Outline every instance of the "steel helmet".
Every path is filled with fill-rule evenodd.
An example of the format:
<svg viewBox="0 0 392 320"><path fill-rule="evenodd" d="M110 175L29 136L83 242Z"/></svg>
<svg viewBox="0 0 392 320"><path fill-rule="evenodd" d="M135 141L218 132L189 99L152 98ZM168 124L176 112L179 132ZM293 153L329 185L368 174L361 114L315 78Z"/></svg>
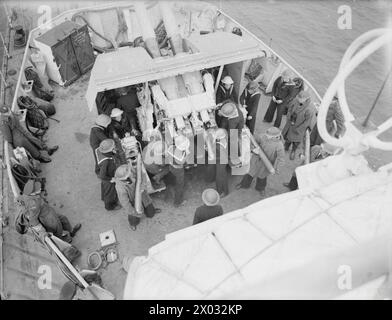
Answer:
<svg viewBox="0 0 392 320"><path fill-rule="evenodd" d="M218 141L219 140L223 139L227 137L227 132L226 130L222 128L218 128L215 133L215 137Z"/></svg>
<svg viewBox="0 0 392 320"><path fill-rule="evenodd" d="M273 138L280 137L281 135L281 130L279 128L275 127L269 127L271 128L267 129L266 134L267 138Z"/></svg>
<svg viewBox="0 0 392 320"><path fill-rule="evenodd" d="M179 136L175 137L174 141L176 148L180 150L181 151L185 151L190 147L190 143L189 139L185 136L183 135L177 135Z"/></svg>
<svg viewBox="0 0 392 320"><path fill-rule="evenodd" d="M221 114L225 117L231 118L234 117L238 116L237 109L236 110L236 105L232 102L228 102L224 104L220 110Z"/></svg>
<svg viewBox="0 0 392 320"><path fill-rule="evenodd" d="M107 153L113 151L115 147L115 141L111 139L105 139L100 143L99 150L102 153Z"/></svg>
<svg viewBox="0 0 392 320"><path fill-rule="evenodd" d="M10 110L9 109L5 104L1 104L0 107L0 113L6 113Z"/></svg>
<svg viewBox="0 0 392 320"><path fill-rule="evenodd" d="M122 110L118 108L113 108L111 112L110 118L111 117L113 118L119 116L123 114L123 110Z"/></svg>
<svg viewBox="0 0 392 320"><path fill-rule="evenodd" d="M233 79L229 76L225 76L221 81L222 83L227 84L234 84L234 83Z"/></svg>
<svg viewBox="0 0 392 320"><path fill-rule="evenodd" d="M115 172L115 178L119 179L120 180L125 180L131 175L131 171L128 165L125 164L118 167Z"/></svg>
<svg viewBox="0 0 392 320"><path fill-rule="evenodd" d="M209 188L205 190L204 190L202 194L202 199L206 206L214 206L218 204L220 200L220 197L218 193L215 189Z"/></svg>
<svg viewBox="0 0 392 320"><path fill-rule="evenodd" d="M107 115L104 114L100 114L97 118L95 122L97 124L95 125L101 126L106 128L111 122L111 118Z"/></svg>

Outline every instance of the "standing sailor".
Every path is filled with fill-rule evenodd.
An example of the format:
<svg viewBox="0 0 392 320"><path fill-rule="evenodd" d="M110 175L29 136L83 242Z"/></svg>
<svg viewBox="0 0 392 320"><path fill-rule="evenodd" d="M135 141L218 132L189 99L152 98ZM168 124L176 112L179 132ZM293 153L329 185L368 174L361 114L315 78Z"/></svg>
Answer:
<svg viewBox="0 0 392 320"><path fill-rule="evenodd" d="M96 151L102 141L109 138L108 135L107 128L111 122L111 118L108 116L104 114L100 114L97 118L90 132L90 145L93 150L94 157L95 163L95 172L98 176L99 170L99 168L96 155Z"/></svg>
<svg viewBox="0 0 392 320"><path fill-rule="evenodd" d="M290 84L290 78L289 73L286 69L275 81L273 85L272 92L272 98L270 102L269 106L264 117L264 122L268 122L268 123L272 122L276 110L276 118L274 124L275 127L279 128L281 124L281 120L284 112L291 98L292 94L291 92L292 88Z"/></svg>
<svg viewBox="0 0 392 320"><path fill-rule="evenodd" d="M217 90L216 97L216 103L218 107L222 105L225 101L230 100L234 102L237 102L237 97L234 90L234 83L233 79L229 76L225 76L221 81L221 83L218 88Z"/></svg>
<svg viewBox="0 0 392 320"><path fill-rule="evenodd" d="M118 162L115 158L115 144L114 140L110 139L106 139L101 142L99 147L96 151L96 155L99 168L99 173L98 175L101 180L101 200L103 200L105 205L105 209L109 211L112 210L117 210L122 207L118 204L118 198L114 183L111 181L115 174Z"/></svg>
<svg viewBox="0 0 392 320"><path fill-rule="evenodd" d="M302 90L290 104L287 116L287 121L285 126L283 130L283 135L285 139L285 150L288 151L291 144L292 146L292 150L290 154L290 160L294 160L296 151L299 145L304 141L306 132L307 129L311 130L311 126L314 121L316 115L316 111L315 107L311 103L311 98L308 92Z"/></svg>
<svg viewBox="0 0 392 320"><path fill-rule="evenodd" d="M208 158L208 163L206 167L206 180L209 182L215 181L216 185L216 189L218 193L221 198L225 197L229 193L228 180L228 160L229 152L227 132L225 129L219 128L212 135L208 137L213 139L215 143L211 143L215 146L215 156L213 161Z"/></svg>
<svg viewBox="0 0 392 320"><path fill-rule="evenodd" d="M331 103L327 112L326 121L326 128L329 134L334 136L335 138L339 138L344 135L346 130L345 123L345 119L338 101L338 97L335 95ZM319 133L318 128L316 123L312 130L310 137L310 145L312 146L321 144L323 141Z"/></svg>
<svg viewBox="0 0 392 320"><path fill-rule="evenodd" d="M165 163L169 165L169 173L166 177L166 182L170 185L174 185L174 206L178 207L184 202L185 176L185 163L186 159L189 154L190 142L188 138L183 135L178 135L174 140L174 144L168 147L165 153Z"/></svg>
<svg viewBox="0 0 392 320"><path fill-rule="evenodd" d="M139 135L137 120L137 108L141 106L137 96L137 92L135 88L131 87L123 87L115 90L120 95L117 100L116 105L117 108L124 111L125 114L134 135L137 136Z"/></svg>
<svg viewBox="0 0 392 320"><path fill-rule="evenodd" d="M256 120L258 107L259 105L261 94L259 90L259 86L257 82L252 81L248 85L241 98L242 102L242 103L247 110L247 115L246 124L252 134L254 134Z"/></svg>
<svg viewBox="0 0 392 320"><path fill-rule="evenodd" d="M261 149L274 167L274 174L279 174L280 169L284 163L284 150L281 133L279 129L275 127L270 127L263 136L258 135L254 136ZM262 160L259 156L260 149L256 148L251 156L250 167L248 174L246 174L237 186L237 189L242 188L249 188L254 178L257 178L255 189L259 191L262 196L264 196L267 183L267 177L271 174Z"/></svg>
<svg viewBox="0 0 392 320"><path fill-rule="evenodd" d="M137 225L140 223L141 213L137 212L135 208L136 182L135 178L129 166L130 165L121 165L116 169L115 176L111 181L115 183L115 187L120 203L125 210L128 216L128 221L132 229L135 230ZM154 207L153 203L151 198L144 189L141 194L141 199L142 203L143 211L147 218L151 218L156 214L154 213L159 213L161 210Z"/></svg>
<svg viewBox="0 0 392 320"><path fill-rule="evenodd" d="M130 127L129 120L128 120L126 115L123 110L117 108L113 108L110 115L111 119L111 123L109 124L108 129L109 137L112 138L118 139L122 139L125 137L125 133L127 132L131 133L132 132L132 128Z"/></svg>

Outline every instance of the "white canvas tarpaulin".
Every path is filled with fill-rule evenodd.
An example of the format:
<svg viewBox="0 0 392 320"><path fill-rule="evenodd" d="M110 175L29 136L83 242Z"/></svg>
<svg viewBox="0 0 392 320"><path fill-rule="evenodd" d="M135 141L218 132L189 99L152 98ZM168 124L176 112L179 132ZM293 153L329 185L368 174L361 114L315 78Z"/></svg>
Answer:
<svg viewBox="0 0 392 320"><path fill-rule="evenodd" d="M130 267L124 293L124 299L195 299L230 298L238 290L278 275L283 272L306 264L319 257L338 252L392 231L392 174L384 172L369 172L356 176L348 176L318 189L302 189L266 199L243 209L235 211L194 226L167 235L166 240L151 248L148 257L136 257ZM324 166L329 159L319 162Z"/></svg>

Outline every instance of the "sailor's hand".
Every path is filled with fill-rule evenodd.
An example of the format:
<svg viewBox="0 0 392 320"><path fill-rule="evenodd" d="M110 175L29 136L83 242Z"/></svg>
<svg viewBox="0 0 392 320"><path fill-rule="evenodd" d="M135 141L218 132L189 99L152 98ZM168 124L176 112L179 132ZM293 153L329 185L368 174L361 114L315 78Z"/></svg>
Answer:
<svg viewBox="0 0 392 320"><path fill-rule="evenodd" d="M117 134L117 133L114 132L113 134L113 138L116 139L118 139L119 138Z"/></svg>
<svg viewBox="0 0 392 320"><path fill-rule="evenodd" d="M275 103L277 101L275 97L273 96L272 95L272 99Z"/></svg>
<svg viewBox="0 0 392 320"><path fill-rule="evenodd" d="M260 150L261 151L259 147L256 148L251 151L256 154L260 154Z"/></svg>
<svg viewBox="0 0 392 320"><path fill-rule="evenodd" d="M252 116L248 116L247 119L247 120L251 120L253 117Z"/></svg>
<svg viewBox="0 0 392 320"><path fill-rule="evenodd" d="M284 101L282 100L276 100L277 105L278 104L280 104Z"/></svg>
<svg viewBox="0 0 392 320"><path fill-rule="evenodd" d="M274 168L272 168L271 175L274 175L278 173Z"/></svg>
<svg viewBox="0 0 392 320"><path fill-rule="evenodd" d="M217 106L218 108L222 106L224 104L222 103L218 103Z"/></svg>
<svg viewBox="0 0 392 320"><path fill-rule="evenodd" d="M140 132L136 129L132 129L132 134L135 136L139 136L140 134Z"/></svg>

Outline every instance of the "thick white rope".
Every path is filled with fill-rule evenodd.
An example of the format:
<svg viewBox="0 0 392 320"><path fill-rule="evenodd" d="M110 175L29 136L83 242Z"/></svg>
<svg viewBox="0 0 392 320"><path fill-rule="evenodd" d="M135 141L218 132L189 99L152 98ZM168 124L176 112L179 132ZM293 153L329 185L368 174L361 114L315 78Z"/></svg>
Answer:
<svg viewBox="0 0 392 320"><path fill-rule="evenodd" d="M346 135L339 139L331 136L326 129L326 117L329 106L332 101L334 95L338 92L339 101L344 115L349 119L353 119L347 103L345 92L345 80L353 71L359 65L368 57L383 46L392 43L392 29L375 29L364 34L355 40L346 51L341 63L339 71L327 90L322 100L318 115L317 123L320 135L327 143L347 149L350 149L350 152L358 153L371 147L386 150L392 150L392 142L382 142L376 136L388 129L392 126L392 117L377 128L377 130L364 134L356 141ZM377 38L365 46L354 55L355 51L373 38Z"/></svg>

